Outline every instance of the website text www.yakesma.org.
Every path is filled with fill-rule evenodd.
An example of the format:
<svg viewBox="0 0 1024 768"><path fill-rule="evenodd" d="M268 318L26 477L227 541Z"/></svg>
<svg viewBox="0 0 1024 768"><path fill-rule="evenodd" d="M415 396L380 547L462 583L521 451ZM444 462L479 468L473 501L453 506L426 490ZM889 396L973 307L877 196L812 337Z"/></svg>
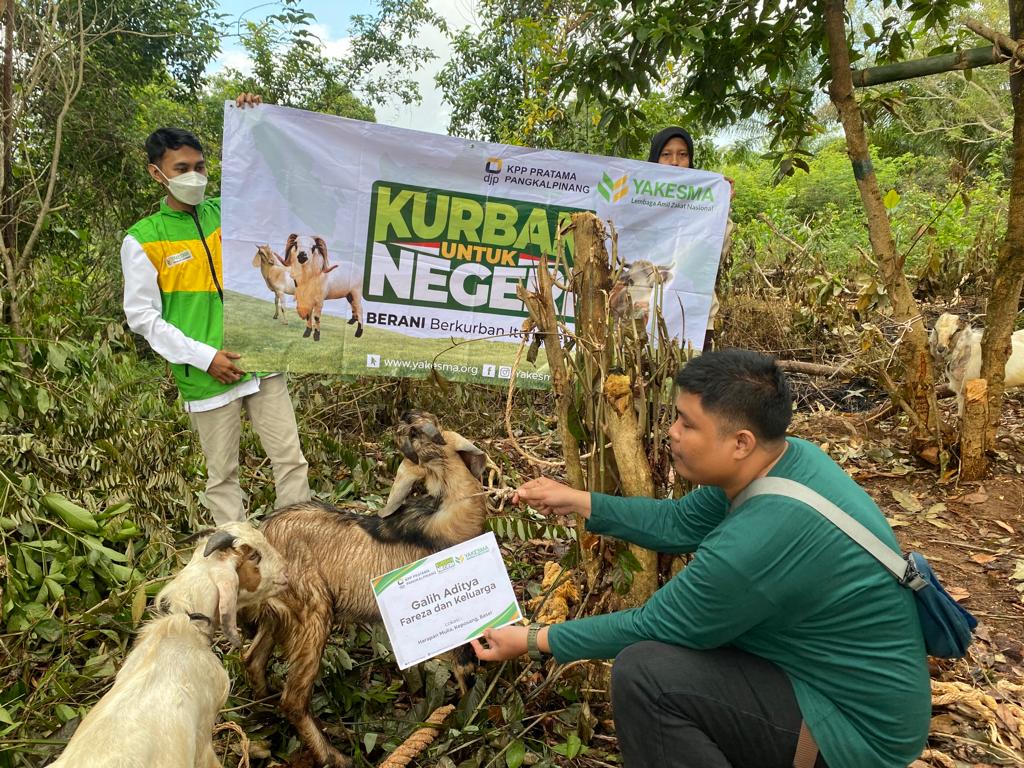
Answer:
<svg viewBox="0 0 1024 768"><path fill-rule="evenodd" d="M366 367L370 369L381 368L389 371L412 372L435 370L442 374L459 375L509 380L512 375L512 366L507 364L434 362L422 360L407 360L383 357L375 354L366 354ZM546 371L528 371L520 370L515 372L518 380L550 381L550 374Z"/></svg>

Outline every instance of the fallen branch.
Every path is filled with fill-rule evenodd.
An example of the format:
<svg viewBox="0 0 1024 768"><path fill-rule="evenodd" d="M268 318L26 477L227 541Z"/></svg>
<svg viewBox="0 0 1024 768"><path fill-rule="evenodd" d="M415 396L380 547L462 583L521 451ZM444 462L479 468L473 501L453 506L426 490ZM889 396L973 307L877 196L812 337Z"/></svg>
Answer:
<svg viewBox="0 0 1024 768"><path fill-rule="evenodd" d="M797 373L801 373L816 376L836 376L849 379L855 377L858 373L857 369L849 367L839 366L832 366L805 362L801 361L783 360L777 360L776 363L780 369Z"/></svg>

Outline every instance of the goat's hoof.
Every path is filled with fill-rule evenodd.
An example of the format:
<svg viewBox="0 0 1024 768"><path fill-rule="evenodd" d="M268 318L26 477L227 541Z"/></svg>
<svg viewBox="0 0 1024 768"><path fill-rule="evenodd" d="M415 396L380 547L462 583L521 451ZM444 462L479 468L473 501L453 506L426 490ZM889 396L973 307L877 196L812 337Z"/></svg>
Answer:
<svg viewBox="0 0 1024 768"><path fill-rule="evenodd" d="M355 317L351 317L347 323L349 325L351 325L357 322L357 318Z"/></svg>
<svg viewBox="0 0 1024 768"><path fill-rule="evenodd" d="M316 330L315 332L314 330L313 337L314 341L319 341L320 339L320 330Z"/></svg>
<svg viewBox="0 0 1024 768"><path fill-rule="evenodd" d="M363 333L363 325L360 323L354 335L356 339L357 338L361 337Z"/></svg>
<svg viewBox="0 0 1024 768"><path fill-rule="evenodd" d="M303 334L303 338L308 338L311 334L312 331L311 328L307 327L304 332Z"/></svg>

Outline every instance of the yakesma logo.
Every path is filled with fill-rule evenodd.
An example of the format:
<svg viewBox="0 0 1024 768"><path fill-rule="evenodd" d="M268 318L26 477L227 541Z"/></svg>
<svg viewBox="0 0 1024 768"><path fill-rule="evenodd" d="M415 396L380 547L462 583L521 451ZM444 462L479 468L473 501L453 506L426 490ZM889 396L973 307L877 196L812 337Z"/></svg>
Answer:
<svg viewBox="0 0 1024 768"><path fill-rule="evenodd" d="M376 354L367 354L366 359L366 367L371 368L379 368L381 359L380 355Z"/></svg>
<svg viewBox="0 0 1024 768"><path fill-rule="evenodd" d="M605 200L612 203L616 203L624 197L628 192L628 175L624 175L617 179L612 179L607 172L603 172L601 181L597 187L598 191Z"/></svg>

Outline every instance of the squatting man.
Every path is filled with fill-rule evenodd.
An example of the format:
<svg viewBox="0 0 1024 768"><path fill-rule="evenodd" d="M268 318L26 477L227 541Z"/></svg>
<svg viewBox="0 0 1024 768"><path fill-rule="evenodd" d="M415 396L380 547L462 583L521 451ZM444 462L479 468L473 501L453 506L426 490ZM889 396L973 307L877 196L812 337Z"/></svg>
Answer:
<svg viewBox="0 0 1024 768"><path fill-rule="evenodd" d="M678 474L700 487L680 499L621 498L572 489L545 477L520 486L514 499L547 514L583 516L589 531L614 536L663 553L694 552L694 560L638 608L547 626L512 626L490 630L472 644L480 660L504 660L528 653L536 659L549 652L561 663L584 658L613 658L611 693L617 733L626 768L645 766L711 768L781 768L795 765L840 768L904 768L918 756L927 738L931 709L928 667L913 597L871 555L810 506L789 497L757 494L730 511L730 503L751 481L769 474L799 482L828 498L897 552L899 544L875 503L839 466L811 442L786 436L793 403L785 376L772 359L746 350L704 353L677 373L676 418L668 434L673 464Z"/></svg>

